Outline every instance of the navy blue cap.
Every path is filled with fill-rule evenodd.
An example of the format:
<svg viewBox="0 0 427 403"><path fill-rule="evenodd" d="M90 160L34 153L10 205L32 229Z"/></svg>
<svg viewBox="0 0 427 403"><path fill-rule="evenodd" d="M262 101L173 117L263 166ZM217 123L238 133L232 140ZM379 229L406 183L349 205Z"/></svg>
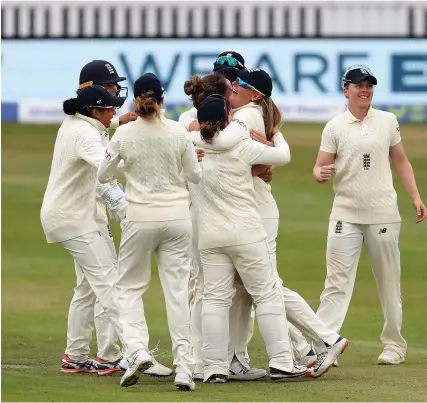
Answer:
<svg viewBox="0 0 427 403"><path fill-rule="evenodd" d="M206 98L202 101L197 110L197 116L199 123L210 121L214 124L225 120L229 113L229 104L224 97L215 94Z"/></svg>
<svg viewBox="0 0 427 403"><path fill-rule="evenodd" d="M93 60L82 68L79 79L79 89L84 88L91 85L101 85L114 84L126 80L126 77L120 77L117 72L114 66L110 62L103 60Z"/></svg>
<svg viewBox="0 0 427 403"><path fill-rule="evenodd" d="M124 103L126 99L125 97L118 97L113 95L107 90L103 87L99 85L94 85L83 88L79 91L77 97L80 107L95 108L106 108L113 107L120 108Z"/></svg>
<svg viewBox="0 0 427 403"><path fill-rule="evenodd" d="M163 88L159 79L155 74L151 73L146 73L137 79L134 84L134 97L142 95L152 90L155 99L156 99L157 103L161 103L163 99L164 92L164 88Z"/></svg>
<svg viewBox="0 0 427 403"><path fill-rule="evenodd" d="M236 71L237 77L241 79L267 98L271 96L273 87L272 83L272 79L268 73L261 69L249 69L245 71Z"/></svg>
<svg viewBox="0 0 427 403"><path fill-rule="evenodd" d="M355 65L348 68L344 74L342 80L343 87L344 87L351 83L357 84L365 80L367 80L373 84L377 86L377 80L370 69L366 66L362 65Z"/></svg>

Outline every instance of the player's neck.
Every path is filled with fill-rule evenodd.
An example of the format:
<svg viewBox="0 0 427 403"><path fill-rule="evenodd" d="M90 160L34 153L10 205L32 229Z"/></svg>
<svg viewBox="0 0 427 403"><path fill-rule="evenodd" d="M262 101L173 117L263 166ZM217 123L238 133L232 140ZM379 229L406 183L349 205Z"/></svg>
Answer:
<svg viewBox="0 0 427 403"><path fill-rule="evenodd" d="M367 115L369 111L370 107L370 104L367 108L366 106L360 107L352 105L348 107L349 110L354 117L360 121L363 121L364 119Z"/></svg>

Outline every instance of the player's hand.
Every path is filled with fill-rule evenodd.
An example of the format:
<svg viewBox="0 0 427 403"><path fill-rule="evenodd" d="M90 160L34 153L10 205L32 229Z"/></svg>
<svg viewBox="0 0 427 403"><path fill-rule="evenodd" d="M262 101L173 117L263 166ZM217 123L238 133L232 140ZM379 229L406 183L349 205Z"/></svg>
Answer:
<svg viewBox="0 0 427 403"><path fill-rule="evenodd" d="M198 162L201 162L203 159L205 155L205 154L202 150L198 149L196 149L196 153L198 160Z"/></svg>
<svg viewBox="0 0 427 403"><path fill-rule="evenodd" d="M316 169L315 176L317 181L321 183L325 183L330 180L335 169L334 164L318 167Z"/></svg>
<svg viewBox="0 0 427 403"><path fill-rule="evenodd" d="M263 176L267 176L269 175L267 171L270 170L270 167L265 165L254 165L252 168L252 176L260 177ZM262 178L261 178L261 179L265 180ZM272 172L271 175L272 177Z"/></svg>
<svg viewBox="0 0 427 403"><path fill-rule="evenodd" d="M420 197L419 196L415 198L414 197L413 204L417 214L416 223L419 223L423 221L426 217L426 208L422 201Z"/></svg>
<svg viewBox="0 0 427 403"><path fill-rule="evenodd" d="M258 177L264 181L264 182L269 183L272 181L273 175L273 171L271 167L267 167L269 168L263 173L258 175Z"/></svg>
<svg viewBox="0 0 427 403"><path fill-rule="evenodd" d="M273 147L274 147L274 143L270 141L268 141L264 135L260 132L252 129L250 131L250 135L252 139L257 141L268 146Z"/></svg>
<svg viewBox="0 0 427 403"><path fill-rule="evenodd" d="M119 118L119 125L122 125L128 123L137 119L137 116L135 112L129 112L123 115Z"/></svg>
<svg viewBox="0 0 427 403"><path fill-rule="evenodd" d="M200 125L198 121L196 119L195 121L191 122L189 126L189 130L190 132L193 131L199 131L200 129Z"/></svg>

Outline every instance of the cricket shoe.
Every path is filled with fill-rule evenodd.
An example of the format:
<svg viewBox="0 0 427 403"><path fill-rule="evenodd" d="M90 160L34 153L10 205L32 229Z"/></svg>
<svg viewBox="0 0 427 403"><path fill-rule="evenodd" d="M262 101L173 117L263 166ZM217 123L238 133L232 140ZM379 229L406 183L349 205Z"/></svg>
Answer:
<svg viewBox="0 0 427 403"><path fill-rule="evenodd" d="M112 375L117 372L126 370L128 368L125 368L120 365L124 359L122 358L115 361L108 362L103 360L99 357L97 359L98 367L98 369L97 374L101 376Z"/></svg>
<svg viewBox="0 0 427 403"><path fill-rule="evenodd" d="M213 374L205 381L203 382L208 383L227 383L228 381L228 376L223 374Z"/></svg>
<svg viewBox="0 0 427 403"><path fill-rule="evenodd" d="M270 369L270 377L272 380L289 379L304 377L311 377L312 375L312 370L304 366L294 364L292 371L285 371L272 367L268 368Z"/></svg>
<svg viewBox="0 0 427 403"><path fill-rule="evenodd" d="M312 367L316 364L317 360L317 356L313 349L310 349L309 353L298 362L298 365L308 367L306 368L310 368Z"/></svg>
<svg viewBox="0 0 427 403"><path fill-rule="evenodd" d="M317 359L317 363L313 368L314 370L312 376L316 378L320 377L329 371L329 370L334 364L339 355L344 352L348 345L348 340L344 338L340 337L332 346L328 348L326 352L318 354Z"/></svg>
<svg viewBox="0 0 427 403"><path fill-rule="evenodd" d="M144 371L144 374L147 375L155 377L167 377L173 374L173 370L161 364L153 357L152 358L152 365L148 369ZM126 359L122 359L119 364L123 371L128 369L128 363ZM202 378L203 380L203 375Z"/></svg>
<svg viewBox="0 0 427 403"><path fill-rule="evenodd" d="M193 375L193 380L197 382L198 381L203 381L204 379L204 374L200 372L195 372Z"/></svg>
<svg viewBox="0 0 427 403"><path fill-rule="evenodd" d="M152 364L148 369L144 371L144 374L147 375L155 377L166 377L171 376L174 372L173 370L163 365L156 360L156 359L152 358Z"/></svg>
<svg viewBox="0 0 427 403"><path fill-rule="evenodd" d="M390 349L386 348L381 354L378 358L377 363L380 365L397 365L405 361L405 358L400 356L399 354L394 351Z"/></svg>
<svg viewBox="0 0 427 403"><path fill-rule="evenodd" d="M153 358L149 352L144 349L139 349L128 361L128 368L125 373L122 377L120 381L120 386L124 387L128 387L133 385L137 383L139 379L138 371L145 371L151 366L153 362Z"/></svg>
<svg viewBox="0 0 427 403"><path fill-rule="evenodd" d="M64 354L62 361L61 368L61 372L65 374L93 373L97 373L98 369L98 361L89 358L79 361L72 360L68 356Z"/></svg>
<svg viewBox="0 0 427 403"><path fill-rule="evenodd" d="M178 372L176 374L174 382L178 390L183 391L194 391L196 388L195 382L189 374L185 373Z"/></svg>
<svg viewBox="0 0 427 403"><path fill-rule="evenodd" d="M263 378L267 375L267 371L263 369L253 368L248 369L242 365L238 359L235 358L234 357L230 367L229 376L229 381L252 381L257 380Z"/></svg>

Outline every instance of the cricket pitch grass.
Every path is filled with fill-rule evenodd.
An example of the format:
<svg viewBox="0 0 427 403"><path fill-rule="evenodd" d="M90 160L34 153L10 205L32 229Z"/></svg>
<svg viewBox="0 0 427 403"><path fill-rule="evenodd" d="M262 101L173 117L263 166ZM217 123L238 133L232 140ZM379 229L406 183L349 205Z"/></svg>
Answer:
<svg viewBox="0 0 427 403"><path fill-rule="evenodd" d="M340 368L333 368L322 379L285 382L274 382L267 379L254 382L207 385L198 383L195 393L178 393L173 384L173 377L159 379L141 376L139 385L125 389L119 387L119 376L105 377L94 375L61 375L60 364L66 342L67 313L75 282L73 263L66 251L58 245L47 245L40 223L39 214L43 195L48 178L57 125L23 125L2 123L2 401L265 401L427 401L427 301L427 222L415 226L415 214L411 202L398 182L399 205L403 221L400 240L402 263L403 333L408 343L408 352L405 363L397 366L378 366L375 361L383 349L379 339L384 322L371 269L364 250L360 263L354 293L342 333L351 343L339 360ZM283 131L291 147L292 159L290 166L275 169L272 187L280 209L280 231L278 241L278 267L285 284L302 295L315 310L318 306L325 276L325 251L328 220L333 196L331 184L319 185L312 179L312 169L318 150L322 126L284 124ZM171 345L168 333L164 302L157 272L153 263L151 286L144 301L150 334L150 348L160 340L158 360L167 365L172 366ZM402 126L401 131L407 153L414 167L421 195L427 203L427 126ZM253 366L268 368L268 362L260 335L257 330L249 347ZM121 235L116 224L113 228L117 244ZM92 356L96 358L95 336L92 345Z"/></svg>

